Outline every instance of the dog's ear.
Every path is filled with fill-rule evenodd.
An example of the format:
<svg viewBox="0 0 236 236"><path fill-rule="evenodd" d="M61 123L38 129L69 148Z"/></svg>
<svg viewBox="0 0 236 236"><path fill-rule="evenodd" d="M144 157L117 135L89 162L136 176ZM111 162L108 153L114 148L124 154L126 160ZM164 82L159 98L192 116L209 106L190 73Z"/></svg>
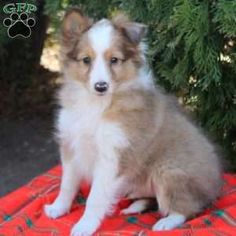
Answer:
<svg viewBox="0 0 236 236"><path fill-rule="evenodd" d="M123 28L124 30L125 35L134 43L137 44L139 44L145 36L147 31L147 27L146 25L134 22L130 22L130 23L125 24Z"/></svg>
<svg viewBox="0 0 236 236"><path fill-rule="evenodd" d="M131 22L127 16L123 14L120 14L116 16L112 20L114 24L119 30L121 30L124 35L129 38L131 42L135 44L139 44L145 36L147 32L147 26L143 24L135 22Z"/></svg>
<svg viewBox="0 0 236 236"><path fill-rule="evenodd" d="M62 27L62 43L66 45L73 44L73 42L77 41L81 34L88 29L92 25L93 21L89 18L83 14L83 13L80 9L76 8L71 8L73 9L68 10L65 15L63 20Z"/></svg>

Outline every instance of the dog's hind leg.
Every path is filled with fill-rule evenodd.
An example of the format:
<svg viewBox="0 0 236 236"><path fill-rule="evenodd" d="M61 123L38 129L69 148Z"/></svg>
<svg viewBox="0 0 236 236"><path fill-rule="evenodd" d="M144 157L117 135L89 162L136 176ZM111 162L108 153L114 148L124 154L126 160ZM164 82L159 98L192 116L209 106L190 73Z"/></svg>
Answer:
<svg viewBox="0 0 236 236"><path fill-rule="evenodd" d="M164 216L153 226L153 230L157 231L160 230L170 230L180 226L190 217L201 211L207 200L206 196L204 192L200 187L199 183L192 179L187 176L184 171L177 169L172 169L167 172L160 175L155 179L157 180L154 184L154 188L158 190L156 194L160 213Z"/></svg>

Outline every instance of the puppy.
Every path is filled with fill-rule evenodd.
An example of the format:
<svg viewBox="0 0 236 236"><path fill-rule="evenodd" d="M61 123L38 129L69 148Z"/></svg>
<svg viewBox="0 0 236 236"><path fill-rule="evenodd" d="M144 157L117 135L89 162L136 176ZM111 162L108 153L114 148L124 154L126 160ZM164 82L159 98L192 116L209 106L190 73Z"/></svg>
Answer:
<svg viewBox="0 0 236 236"><path fill-rule="evenodd" d="M64 83L59 93L59 102L61 106L57 121L57 126L63 172L60 192L53 204L45 206L45 212L47 216L54 219L68 213L79 188L81 180L85 179L91 183L91 189L88 197L84 214L74 226L71 232L71 236L91 235L97 230L105 216L112 213L113 206L123 197L127 196L140 199L121 212L126 214L139 212L145 210L148 205L148 198L156 198L162 218L153 226L153 230L169 230L179 226L189 218L198 213L218 196L222 184L221 175L221 166L213 146L193 124L181 113L173 100L154 85L154 79L145 59L145 45L143 41L146 31L146 26L135 22L130 22L124 15L111 20L104 19L94 23L78 9L71 9L65 15L62 27L62 66L64 77Z"/></svg>

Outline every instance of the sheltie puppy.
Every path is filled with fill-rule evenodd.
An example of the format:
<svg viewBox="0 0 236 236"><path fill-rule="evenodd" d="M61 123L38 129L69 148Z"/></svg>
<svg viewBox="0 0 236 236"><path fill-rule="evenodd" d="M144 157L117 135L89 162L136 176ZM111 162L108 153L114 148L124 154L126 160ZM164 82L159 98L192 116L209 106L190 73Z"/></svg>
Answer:
<svg viewBox="0 0 236 236"><path fill-rule="evenodd" d="M68 11L64 18L62 28L62 69L64 76L64 82L59 93L59 102L61 107L57 121L57 135L59 140L63 173L59 195L53 203L45 206L45 212L47 216L54 219L68 213L79 188L81 180L88 180L91 184L91 189L86 203L86 207L82 217L74 226L71 232L72 236L92 235L97 230L106 215L111 214L115 204L123 197L129 197L137 200L121 212L125 214L141 212L148 207L149 197L157 200L159 210L163 217L153 226L153 231L169 230L179 226L189 218L198 213L218 196L222 185L220 161L212 144L185 116L179 109L171 97L163 93L159 88L154 85L154 79L145 57L145 45L143 41L146 31L146 25L129 21L125 16L118 16L111 20L103 19L95 23L76 8Z"/></svg>

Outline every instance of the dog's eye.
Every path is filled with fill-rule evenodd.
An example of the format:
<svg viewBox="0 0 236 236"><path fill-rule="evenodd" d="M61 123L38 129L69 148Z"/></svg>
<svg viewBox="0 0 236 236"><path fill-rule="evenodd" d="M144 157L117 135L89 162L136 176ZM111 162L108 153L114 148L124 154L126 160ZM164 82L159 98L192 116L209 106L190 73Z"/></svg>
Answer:
<svg viewBox="0 0 236 236"><path fill-rule="evenodd" d="M88 57L84 57L82 60L84 64L89 65L91 62L91 58L87 56Z"/></svg>
<svg viewBox="0 0 236 236"><path fill-rule="evenodd" d="M117 64L118 62L118 58L114 57L112 57L110 61L111 64Z"/></svg>

